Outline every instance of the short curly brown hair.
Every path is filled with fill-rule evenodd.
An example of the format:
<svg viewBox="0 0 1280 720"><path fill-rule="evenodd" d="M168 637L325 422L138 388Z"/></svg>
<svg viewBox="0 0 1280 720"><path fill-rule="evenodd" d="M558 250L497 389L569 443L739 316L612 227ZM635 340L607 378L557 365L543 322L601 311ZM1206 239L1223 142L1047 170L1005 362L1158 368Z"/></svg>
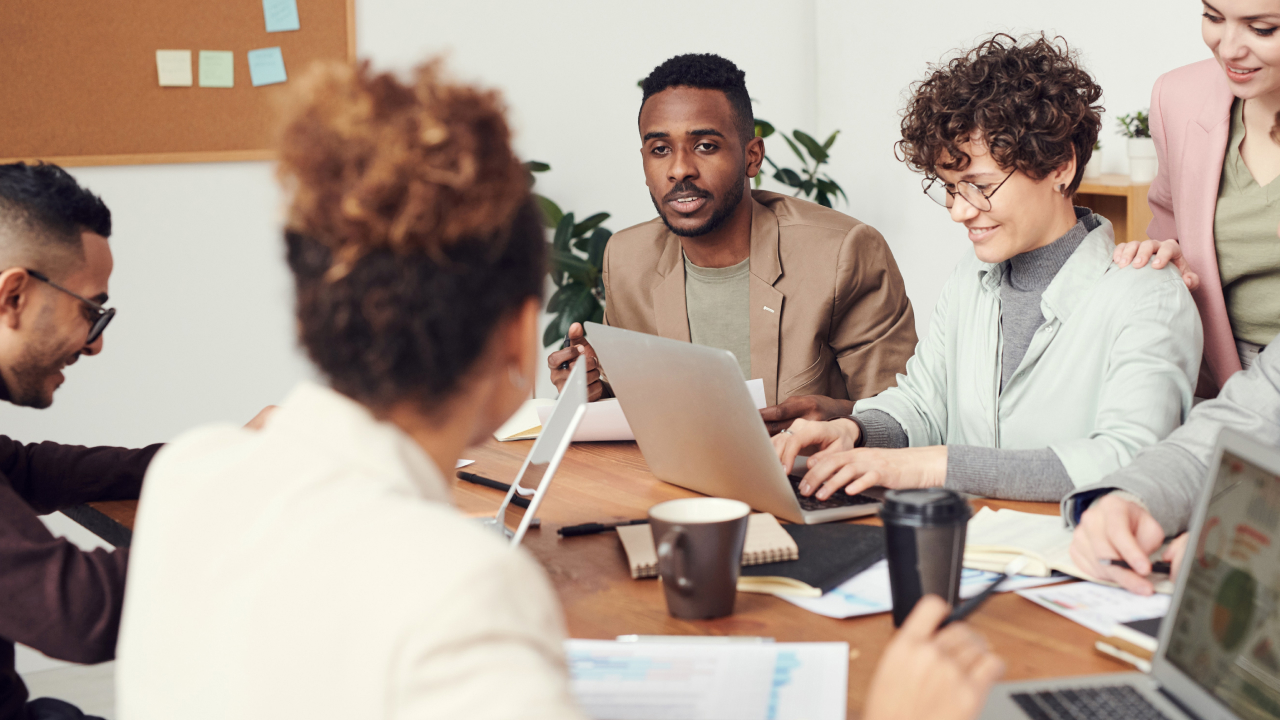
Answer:
<svg viewBox="0 0 1280 720"><path fill-rule="evenodd" d="M902 138L895 146L901 157L914 170L933 178L938 167L954 171L967 169L971 158L958 147L977 133L982 136L1000 167L1019 170L1038 181L1075 157L1077 170L1068 191L1077 189L1101 128L1101 88L1080 64L1077 55L1061 37L1050 40L1042 34L1021 41L1007 34L996 34L967 52L932 70L928 78L915 84L901 124Z"/></svg>
<svg viewBox="0 0 1280 720"><path fill-rule="evenodd" d="M298 324L302 346L337 390L372 407L381 409L408 398L427 408L448 397L484 351L499 322L532 298L540 298L545 270L545 239L523 166L512 151L503 105L496 93L444 80L437 60L418 67L407 84L391 74L373 74L366 62L355 67L336 63L316 67L301 81L285 116L277 172L290 199L286 231L287 260L295 277Z"/></svg>

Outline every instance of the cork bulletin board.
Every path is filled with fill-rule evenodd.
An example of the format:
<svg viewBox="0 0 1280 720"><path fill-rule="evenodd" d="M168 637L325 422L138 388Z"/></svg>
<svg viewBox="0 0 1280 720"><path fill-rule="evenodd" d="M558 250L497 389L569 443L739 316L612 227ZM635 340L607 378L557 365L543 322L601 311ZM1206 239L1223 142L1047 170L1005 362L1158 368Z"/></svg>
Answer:
<svg viewBox="0 0 1280 720"><path fill-rule="evenodd" d="M298 31L266 32L263 0L0 0L0 162L40 159L68 166L257 160L271 158L276 109L283 94L315 59L355 61L354 0L297 0ZM189 49L197 59L201 50L234 52L234 87L160 87L155 52L162 49ZM289 81L256 87L251 84L248 51L271 47L280 47ZM193 63L193 76L199 73L199 61Z"/></svg>

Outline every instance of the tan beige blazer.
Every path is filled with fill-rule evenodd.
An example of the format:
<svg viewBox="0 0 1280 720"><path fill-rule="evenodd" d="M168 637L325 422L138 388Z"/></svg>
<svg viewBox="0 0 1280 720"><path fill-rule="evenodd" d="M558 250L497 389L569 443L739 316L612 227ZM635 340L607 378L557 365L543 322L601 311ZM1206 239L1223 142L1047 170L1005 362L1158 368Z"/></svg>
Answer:
<svg viewBox="0 0 1280 720"><path fill-rule="evenodd" d="M902 372L917 343L913 312L894 258L882 236L872 227L832 209L776 193L753 190L750 266L751 366L754 375L763 379L767 401L773 405L794 395L816 395L855 400L874 395L895 384L895 375ZM685 298L685 276L680 240L658 218L614 234L607 247L602 267L606 295L605 324L689 342L690 336Z"/></svg>

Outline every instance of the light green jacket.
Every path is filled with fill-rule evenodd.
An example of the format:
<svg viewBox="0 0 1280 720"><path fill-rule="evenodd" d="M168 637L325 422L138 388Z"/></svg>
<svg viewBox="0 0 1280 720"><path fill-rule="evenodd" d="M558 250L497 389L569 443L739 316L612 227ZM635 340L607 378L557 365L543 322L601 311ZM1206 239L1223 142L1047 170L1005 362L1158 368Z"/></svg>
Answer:
<svg viewBox="0 0 1280 720"><path fill-rule="evenodd" d="M905 430L911 446L949 444L1018 449L1052 448L1077 487L1091 484L1128 463L1140 449L1160 441L1181 424L1190 410L1204 340L1197 308L1179 275L1171 266L1162 270L1119 268L1110 261L1115 239L1111 223L1096 215L1101 224L1087 236L1045 290L1040 308L1045 319L1017 370L1000 392L1002 346L1000 290L1007 264L990 265L970 256L961 261L941 293L926 337L922 338L895 387L856 404L855 413L878 409L891 415Z"/></svg>

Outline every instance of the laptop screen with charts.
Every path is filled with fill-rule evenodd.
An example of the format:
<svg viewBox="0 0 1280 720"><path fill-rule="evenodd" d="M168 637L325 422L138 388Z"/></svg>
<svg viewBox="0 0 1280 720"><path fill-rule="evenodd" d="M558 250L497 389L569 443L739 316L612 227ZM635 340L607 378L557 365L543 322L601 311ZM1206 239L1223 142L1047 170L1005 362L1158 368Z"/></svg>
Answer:
<svg viewBox="0 0 1280 720"><path fill-rule="evenodd" d="M1147 717L1152 709L1169 718L1279 718L1280 710L1280 452L1224 428L1189 533L1189 541L1168 616L1164 619L1150 676L1131 673L1002 684L990 695L983 718L1071 717L1080 720L1109 717Z"/></svg>
<svg viewBox="0 0 1280 720"><path fill-rule="evenodd" d="M1198 519L1199 532L1187 552L1187 566L1181 576L1173 610L1160 639L1163 666L1154 668L1160 674L1168 674L1170 683L1185 679L1193 693L1183 702L1199 714L1213 716L1215 706L1224 707L1240 718L1280 718L1280 486L1276 449L1262 447L1224 430L1213 486Z"/></svg>
<svg viewBox="0 0 1280 720"><path fill-rule="evenodd" d="M483 522L510 537L512 547L518 546L530 526L577 428L586 412L587 400L586 363L577 363L567 379L551 414L529 452L495 516ZM517 493L531 499L515 531L506 528L505 519L508 508Z"/></svg>
<svg viewBox="0 0 1280 720"><path fill-rule="evenodd" d="M787 478L734 355L728 351L587 322L586 335L599 357L602 373L610 383L651 472L660 480L712 496L736 499L791 522L814 524L876 513L880 505L874 497L836 493L827 502L798 496L798 478Z"/></svg>

